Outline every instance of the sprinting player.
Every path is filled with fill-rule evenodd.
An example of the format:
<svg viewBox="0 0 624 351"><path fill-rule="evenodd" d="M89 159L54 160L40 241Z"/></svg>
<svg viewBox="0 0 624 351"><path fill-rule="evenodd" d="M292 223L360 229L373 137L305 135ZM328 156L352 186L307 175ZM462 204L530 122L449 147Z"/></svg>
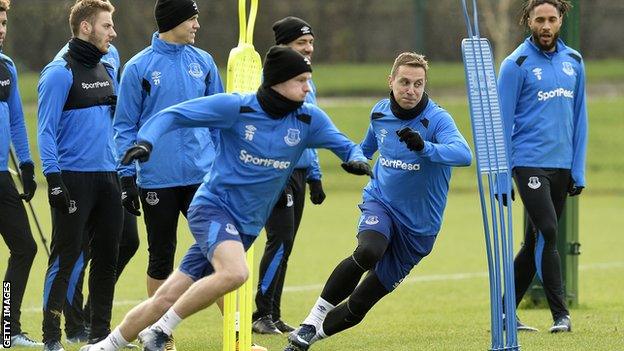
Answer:
<svg viewBox="0 0 624 351"><path fill-rule="evenodd" d="M430 100L425 90L427 79L428 63L422 55L406 52L396 58L389 77L390 97L379 101L372 109L369 129L361 146L366 157L370 158L379 150L379 156L373 170L374 176L364 190L357 239L358 243L354 252L337 265L326 283L320 296L299 328L290 334L286 351L305 351L314 343L358 324L378 301L397 287L415 265L431 252L441 225L453 166L468 166L471 162L471 151L449 113ZM367 272L365 278L360 282L361 276Z"/></svg>
<svg viewBox="0 0 624 351"><path fill-rule="evenodd" d="M240 287L249 276L244 252L257 237L279 196L296 162L307 147L327 147L344 160L343 167L348 172L361 175L370 174L370 168L360 148L338 131L325 113L317 107L304 102L312 69L307 58L287 47L272 47L266 55L263 73L263 83L255 94L222 94L196 99L170 107L157 114L142 127L138 135L138 144L129 149L122 162L128 163L135 159L146 162L153 147L163 133L181 128L204 127L219 129L220 138L215 159L209 175L196 194L189 210L189 226L196 240L195 244L189 249L180 266L157 291L155 295L129 312L122 323L103 342L90 346L86 346L81 350L118 350L136 337L145 327L152 326L140 334L145 350L163 350L170 335L182 320L212 304L223 295ZM254 132L250 134L248 126L254 126Z"/></svg>

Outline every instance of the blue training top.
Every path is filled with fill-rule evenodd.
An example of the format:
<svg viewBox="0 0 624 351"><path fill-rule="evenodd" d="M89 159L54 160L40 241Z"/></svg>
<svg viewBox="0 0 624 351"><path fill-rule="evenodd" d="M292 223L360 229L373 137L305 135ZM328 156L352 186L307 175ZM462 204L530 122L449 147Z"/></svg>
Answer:
<svg viewBox="0 0 624 351"><path fill-rule="evenodd" d="M578 52L566 46L561 39L557 41L555 53L547 53L541 50L532 42L531 38L527 38L501 65L498 84L502 113L507 140L511 148L510 152L512 167L523 166L527 167L571 169L572 177L576 186L585 186L585 164L587 141L587 117L585 91L585 71L582 57Z"/></svg>
<svg viewBox="0 0 624 351"><path fill-rule="evenodd" d="M170 106L195 98L220 93L224 91L217 67L212 57L206 52L191 45L172 44L159 39L157 32L152 36L152 44L137 54L125 65L121 80L114 124L117 155L120 159L127 149L136 143L138 130L158 112ZM210 169L214 156L214 146L209 128L195 128L171 131L161 136L161 140L155 144L149 162L124 166L119 165L118 172L120 176L132 176L137 174L137 183L144 188L162 188L195 184L201 183L204 176Z"/></svg>
<svg viewBox="0 0 624 351"><path fill-rule="evenodd" d="M377 201L387 208L398 221L415 235L428 236L435 235L439 232L446 203L451 173L451 166L469 166L472 160L471 151L466 141L457 128L451 116L443 109L430 99L421 114L410 120L399 119L391 112L390 99L383 99L374 106L371 112L371 123L361 146L365 156L371 159L375 152L380 151L373 170L374 176L363 190L363 201L373 200ZM419 132L425 142L425 146L420 152L410 151L404 143L400 141L395 131L408 127Z"/></svg>
<svg viewBox="0 0 624 351"><path fill-rule="evenodd" d="M66 109L65 106L74 82L74 75L67 61L62 57L52 61L43 69L38 86L38 144L44 174L57 173L62 171L80 171L84 172L115 171L116 165L113 138L112 121L114 106L110 104L98 104L82 108ZM114 78L114 68L107 63L103 63L110 81L83 82L82 90L86 93L91 90L110 89L114 92L117 84Z"/></svg>
<svg viewBox="0 0 624 351"><path fill-rule="evenodd" d="M366 161L359 146L340 133L326 114L316 106L305 103L298 109L279 119L272 118L261 109L255 94L218 94L213 96L194 99L168 108L158 113L141 127L137 140L150 142L155 148L160 143L164 134L186 128L203 127L219 129L220 138L213 167L194 197L192 205L212 205L223 209L235 220L237 229L246 234L257 236L263 226L303 151L307 148L323 147L331 150L344 161L353 160Z"/></svg>
<svg viewBox="0 0 624 351"><path fill-rule="evenodd" d="M0 171L8 171L8 165L9 149L12 141L18 159L20 164L27 163L32 163L29 147L20 95L18 87L18 77L15 65L11 59L0 52Z"/></svg>

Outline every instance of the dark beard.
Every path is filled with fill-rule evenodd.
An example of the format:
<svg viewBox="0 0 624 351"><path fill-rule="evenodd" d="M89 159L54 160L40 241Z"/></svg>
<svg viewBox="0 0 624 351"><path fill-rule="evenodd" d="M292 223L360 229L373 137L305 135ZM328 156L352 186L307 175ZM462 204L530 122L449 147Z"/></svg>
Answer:
<svg viewBox="0 0 624 351"><path fill-rule="evenodd" d="M559 36L559 33L554 34L552 39L553 39L550 45L548 46L544 46L541 44L539 34L538 34L534 32L533 31L532 36L533 41L542 51L549 52L555 47Z"/></svg>

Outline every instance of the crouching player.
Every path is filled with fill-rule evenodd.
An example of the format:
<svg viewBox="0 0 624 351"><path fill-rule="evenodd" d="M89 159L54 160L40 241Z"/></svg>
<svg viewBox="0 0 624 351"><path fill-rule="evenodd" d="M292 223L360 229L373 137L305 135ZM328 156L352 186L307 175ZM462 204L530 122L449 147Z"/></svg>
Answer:
<svg viewBox="0 0 624 351"><path fill-rule="evenodd" d="M162 350L173 330L183 319L209 306L225 294L241 286L249 276L244 252L257 237L284 187L297 161L306 148L324 147L330 149L344 161L343 168L348 172L360 175L372 173L360 148L339 132L325 113L316 106L304 103L312 70L306 57L287 47L272 47L266 55L263 73L263 84L254 95L220 94L191 100L165 109L146 122L139 131L137 144L127 151L121 163L128 163L135 159L146 162L152 147L164 133L181 128L206 127L219 129L220 138L212 170L195 195L188 212L188 222L196 242L187 252L179 268L173 272L153 296L130 311L121 324L105 339L97 344L84 346L82 350L101 351L118 350L137 337L141 331L151 325L140 337L145 350Z"/></svg>
<svg viewBox="0 0 624 351"><path fill-rule="evenodd" d="M357 238L358 243L354 252L337 265L324 287L321 295L300 327L289 335L289 344L284 351L305 351L314 342L355 326L380 299L396 288L418 262L430 253L440 228L447 197L452 166L468 166L471 162L471 152L464 137L460 134L451 116L428 97L425 91L428 64L423 56L413 53L402 53L396 58L389 77L390 97L379 101L372 110L369 129L361 146L365 156L370 158L379 150L379 157L373 169L374 176L364 189ZM365 272L369 272L360 284L360 279Z"/></svg>

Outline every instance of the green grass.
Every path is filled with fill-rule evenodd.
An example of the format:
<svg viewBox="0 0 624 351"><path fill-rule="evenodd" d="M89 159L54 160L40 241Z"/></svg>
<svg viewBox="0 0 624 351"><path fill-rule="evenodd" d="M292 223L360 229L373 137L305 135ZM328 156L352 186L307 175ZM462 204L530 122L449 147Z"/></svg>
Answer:
<svg viewBox="0 0 624 351"><path fill-rule="evenodd" d="M485 350L490 346L488 287L480 210L475 190L475 170L471 167L455 170L443 226L434 250L396 291L380 302L360 325L314 346L313 350ZM624 350L624 258L622 254L624 219L622 215L624 184L619 180L624 172L624 160L618 152L624 149L624 139L620 136L624 127L624 98L597 97L589 100L590 122L590 143L588 153L588 188L580 200L580 233L581 249L579 277L579 307L571 309L575 332L563 335L551 335L545 332L550 324L550 313L544 309L519 310L522 320L543 330L538 333L519 335L523 350ZM352 251L361 189L366 179L343 173L336 157L321 150L321 159L327 198L322 206L313 206L309 201L291 259L283 299L283 316L288 322L297 323L305 317L335 264ZM175 333L179 350L221 350L221 320L217 310L212 307L185 321ZM145 297L144 280L147 262L145 229L140 219L141 248L119 280L112 323L117 324L134 304ZM368 115L374 99L355 99L346 101L324 100L320 102L343 131L355 140L360 140L368 124ZM39 340L41 327L41 305L46 259L41 246L31 274L23 306L22 328ZM465 99L432 96L452 113L465 136L471 138ZM48 238L51 231L45 183L38 170L39 190L32 201ZM178 261L192 240L184 219L179 226ZM281 350L285 343L283 336L259 336L254 339L271 350ZM37 107L30 103L26 109L31 146L35 152L36 124L34 114ZM521 204L516 200L514 231L521 234ZM0 272L5 270L8 253L5 245L0 245ZM257 247L262 248L265 240L262 234ZM256 249L256 261L260 259L262 249ZM68 350L78 350L77 346L68 346Z"/></svg>

